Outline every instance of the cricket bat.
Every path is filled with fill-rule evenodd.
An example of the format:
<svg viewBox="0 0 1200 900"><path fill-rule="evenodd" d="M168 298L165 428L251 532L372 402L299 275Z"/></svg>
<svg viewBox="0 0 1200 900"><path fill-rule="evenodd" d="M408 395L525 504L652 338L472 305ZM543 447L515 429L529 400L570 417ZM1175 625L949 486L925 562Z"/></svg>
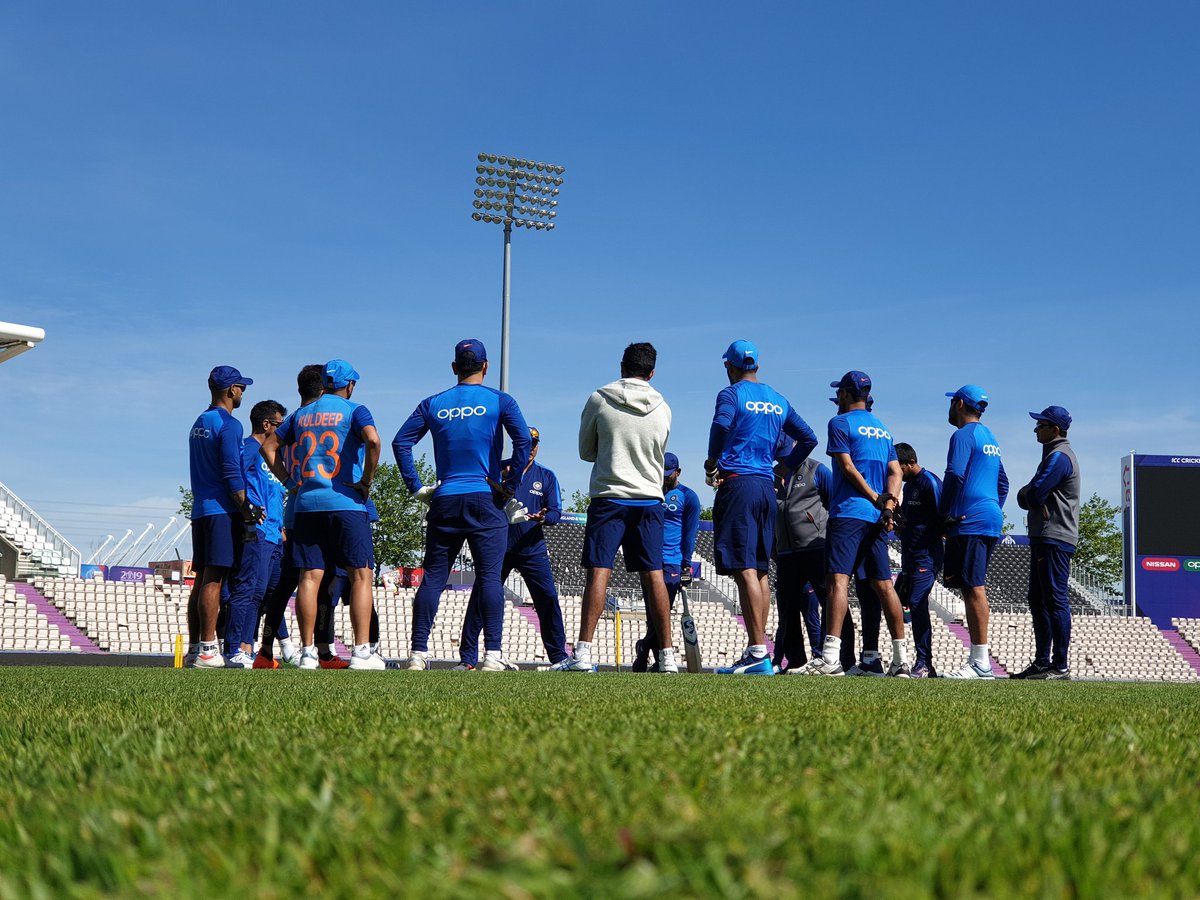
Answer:
<svg viewBox="0 0 1200 900"><path fill-rule="evenodd" d="M681 629L683 637L687 672L692 673L700 673L702 662L696 627L694 620L690 613L686 590L681 584L679 593L683 603L683 613L681 619Z"/></svg>

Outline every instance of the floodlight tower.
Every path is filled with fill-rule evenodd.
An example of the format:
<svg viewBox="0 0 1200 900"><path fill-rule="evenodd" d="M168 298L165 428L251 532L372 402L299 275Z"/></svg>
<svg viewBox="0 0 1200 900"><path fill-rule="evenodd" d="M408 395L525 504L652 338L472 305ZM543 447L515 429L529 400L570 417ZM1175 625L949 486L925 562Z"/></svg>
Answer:
<svg viewBox="0 0 1200 900"><path fill-rule="evenodd" d="M563 182L565 167L514 157L479 152L476 173L472 220L504 225L500 378L499 390L508 392L509 352L511 234L514 225L537 231L552 231L555 227L559 192Z"/></svg>

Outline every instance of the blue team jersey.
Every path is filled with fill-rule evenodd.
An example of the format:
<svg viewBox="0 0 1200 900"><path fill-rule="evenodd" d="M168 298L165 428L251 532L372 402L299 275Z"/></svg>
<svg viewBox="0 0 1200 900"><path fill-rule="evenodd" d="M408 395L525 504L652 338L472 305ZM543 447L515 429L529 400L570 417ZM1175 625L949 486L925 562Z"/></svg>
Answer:
<svg viewBox="0 0 1200 900"><path fill-rule="evenodd" d="M261 445L253 435L243 441L242 457L243 473L246 484L246 495L249 502L264 509L265 516L258 526L259 534L270 543L279 543L281 539L282 515L282 500L280 496L281 486L270 471L260 453Z"/></svg>
<svg viewBox="0 0 1200 900"><path fill-rule="evenodd" d="M1002 531L1003 519L1001 508L1008 491L1008 480L1003 468L1000 449L994 435L981 422L971 422L956 430L950 440L946 473L944 478L941 509L949 534L992 536L999 537Z"/></svg>
<svg viewBox="0 0 1200 900"><path fill-rule="evenodd" d="M783 396L764 383L741 380L718 393L709 446L709 457L716 460L718 468L723 472L744 476L774 477L773 465L781 434L785 432L796 440L796 446L786 463L793 469L817 446L816 436Z"/></svg>
<svg viewBox="0 0 1200 900"><path fill-rule="evenodd" d="M300 486L295 498L294 511L298 513L321 511L365 511L365 501L360 491L352 486L362 478L365 449L362 439L362 429L374 425L373 417L366 407L334 394L325 394L316 401L297 410L285 420L276 432L280 445L293 445L293 457L298 469Z"/></svg>
<svg viewBox="0 0 1200 900"><path fill-rule="evenodd" d="M867 484L878 494L886 490L888 463L897 459L891 434L877 417L865 410L852 410L831 418L828 427L827 454L847 453ZM880 513L873 503L846 479L839 465L835 464L831 466L832 475L828 506L830 518L847 518L873 522L878 521Z"/></svg>
<svg viewBox="0 0 1200 900"><path fill-rule="evenodd" d="M231 494L246 489L242 466L243 429L241 423L221 407L210 407L194 422L189 439L190 480L193 497L192 519L239 512L237 504Z"/></svg>
<svg viewBox="0 0 1200 900"><path fill-rule="evenodd" d="M422 486L413 461L412 449L427 432L432 434L438 485L436 496L448 496L492 491L489 481L500 483L503 435L506 430L513 443L512 471L503 481L515 489L527 464L531 442L529 429L515 400L509 395L480 384L460 384L421 402L393 439L393 452L408 489L414 492Z"/></svg>
<svg viewBox="0 0 1200 900"><path fill-rule="evenodd" d="M700 520L701 508L699 498L695 491L681 484L678 484L664 495L663 552L663 564L680 566L682 560L692 560Z"/></svg>
<svg viewBox="0 0 1200 900"><path fill-rule="evenodd" d="M544 541L543 524L552 525L560 522L562 509L560 488L554 472L533 461L522 477L514 496L531 514L545 510L544 522L530 521L509 525L508 548L524 550L539 547ZM501 463L501 469L511 466L511 459Z"/></svg>
<svg viewBox="0 0 1200 900"><path fill-rule="evenodd" d="M907 571L910 567L927 566L940 568L945 550L941 534L941 516L939 511L942 488L941 480L928 469L922 469L921 473L914 478L904 483L901 510L902 521L901 540L902 568Z"/></svg>
<svg viewBox="0 0 1200 900"><path fill-rule="evenodd" d="M292 481L299 485L300 479L294 445L282 446L279 449L281 463L286 471L290 474ZM296 493L285 488L283 494L282 524L284 528L290 529L294 527L295 515L295 503Z"/></svg>

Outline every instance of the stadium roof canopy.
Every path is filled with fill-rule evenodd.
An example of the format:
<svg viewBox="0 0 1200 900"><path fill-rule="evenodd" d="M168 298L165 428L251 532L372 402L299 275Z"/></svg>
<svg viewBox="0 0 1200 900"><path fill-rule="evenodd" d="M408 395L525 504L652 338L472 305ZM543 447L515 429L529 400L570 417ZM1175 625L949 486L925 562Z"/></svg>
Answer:
<svg viewBox="0 0 1200 900"><path fill-rule="evenodd" d="M16 356L34 347L45 339L45 331L41 328L4 322L0 322L0 363L6 362Z"/></svg>

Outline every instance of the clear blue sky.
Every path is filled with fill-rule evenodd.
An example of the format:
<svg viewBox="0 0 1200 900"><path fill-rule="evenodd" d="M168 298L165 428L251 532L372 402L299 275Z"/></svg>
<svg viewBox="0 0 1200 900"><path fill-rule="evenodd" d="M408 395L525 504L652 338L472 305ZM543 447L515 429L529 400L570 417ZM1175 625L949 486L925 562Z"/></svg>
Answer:
<svg viewBox="0 0 1200 900"><path fill-rule="evenodd" d="M566 491L586 487L587 467L575 457L578 414L590 390L613 377L625 343L649 339L660 349L657 383L676 412L671 446L708 503L700 469L725 345L740 337L760 344L764 377L791 400L824 440L830 380L855 367L874 376L878 415L937 472L945 465L945 391L976 381L992 394L991 424L1014 483L1027 481L1040 457L1027 413L1054 402L1071 408L1085 491L1119 499L1119 457L1126 452L1197 452L1200 436L1195 400L1200 288L1200 7L1193 3L711 3L516 4L8 2L0 11L0 319L45 327L44 344L0 368L5 418L0 477L87 553L107 532L164 522L187 475L186 431L207 402L205 375L215 363L233 363L256 380L245 405L272 396L293 407L299 366L346 356L364 375L355 398L370 406L387 440L421 398L449 385L452 344L473 335L499 355L501 229L469 220L477 151L542 158L568 167L557 231L514 236L512 393L544 435L542 461L557 471Z"/></svg>

